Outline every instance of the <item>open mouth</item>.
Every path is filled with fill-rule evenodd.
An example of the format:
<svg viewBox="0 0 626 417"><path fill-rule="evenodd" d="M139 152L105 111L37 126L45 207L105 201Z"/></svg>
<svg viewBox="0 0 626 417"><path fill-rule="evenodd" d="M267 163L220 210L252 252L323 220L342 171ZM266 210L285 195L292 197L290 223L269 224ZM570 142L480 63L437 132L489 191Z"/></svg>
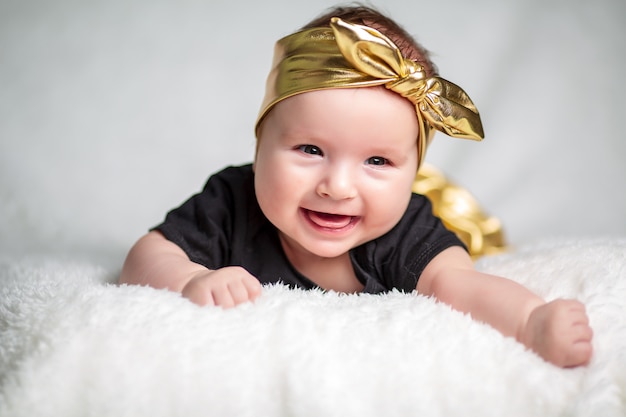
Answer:
<svg viewBox="0 0 626 417"><path fill-rule="evenodd" d="M305 217L314 225L322 229L336 231L342 231L352 227L359 219L359 217L346 215L327 213L304 209L303 210Z"/></svg>

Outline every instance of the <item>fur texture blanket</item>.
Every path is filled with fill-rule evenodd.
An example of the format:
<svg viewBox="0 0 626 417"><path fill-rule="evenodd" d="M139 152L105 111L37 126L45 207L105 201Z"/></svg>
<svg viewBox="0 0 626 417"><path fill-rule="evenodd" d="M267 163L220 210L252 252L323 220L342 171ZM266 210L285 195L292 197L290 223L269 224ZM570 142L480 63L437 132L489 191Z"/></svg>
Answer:
<svg viewBox="0 0 626 417"><path fill-rule="evenodd" d="M16 416L285 416L624 416L626 409L626 239L548 241L478 262L479 269L511 277L547 298L574 297L586 303L594 331L594 356L590 366L565 370L550 365L512 339L441 304L416 294L353 295L293 290L278 285L265 288L263 296L254 303L227 310L197 307L174 293L143 287L115 285L119 265L41 257L3 260L0 265L0 416Z"/></svg>

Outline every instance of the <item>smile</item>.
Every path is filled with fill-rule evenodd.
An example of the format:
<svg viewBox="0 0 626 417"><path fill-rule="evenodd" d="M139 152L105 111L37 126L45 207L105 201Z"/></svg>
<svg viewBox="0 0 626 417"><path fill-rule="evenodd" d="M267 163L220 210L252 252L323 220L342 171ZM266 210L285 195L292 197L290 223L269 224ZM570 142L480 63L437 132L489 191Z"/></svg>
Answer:
<svg viewBox="0 0 626 417"><path fill-rule="evenodd" d="M319 230L330 232L343 232L352 229L357 224L361 217L355 216L326 213L305 209L301 209L304 216L313 227Z"/></svg>

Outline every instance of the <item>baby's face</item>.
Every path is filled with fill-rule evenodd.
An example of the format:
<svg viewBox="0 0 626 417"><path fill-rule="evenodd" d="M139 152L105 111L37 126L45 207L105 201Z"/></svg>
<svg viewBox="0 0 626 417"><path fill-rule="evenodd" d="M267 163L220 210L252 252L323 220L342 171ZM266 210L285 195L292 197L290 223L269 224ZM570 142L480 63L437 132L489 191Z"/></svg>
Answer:
<svg viewBox="0 0 626 417"><path fill-rule="evenodd" d="M300 94L278 103L270 112L262 125L255 165L255 187L258 201L263 212L279 231L283 245L289 245L289 252L306 256L313 255L326 258L343 255L352 248L383 235L397 223L407 208L417 168L417 148L418 126L414 105L397 94L380 87L324 90Z"/></svg>

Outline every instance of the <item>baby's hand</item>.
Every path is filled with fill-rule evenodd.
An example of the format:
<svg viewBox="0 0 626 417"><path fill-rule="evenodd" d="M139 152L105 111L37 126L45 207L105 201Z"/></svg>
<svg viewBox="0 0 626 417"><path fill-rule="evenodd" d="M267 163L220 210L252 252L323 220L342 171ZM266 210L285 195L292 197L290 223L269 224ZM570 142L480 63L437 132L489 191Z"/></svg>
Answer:
<svg viewBox="0 0 626 417"><path fill-rule="evenodd" d="M591 342L593 333L583 304L574 300L556 300L533 309L530 315L520 339L525 345L553 364L563 367L570 367L587 364L590 360L592 353L592 346Z"/></svg>
<svg viewBox="0 0 626 417"><path fill-rule="evenodd" d="M216 270L206 270L196 274L185 286L182 291L182 295L198 305L212 305L221 306L225 308L230 308L247 301L252 301L260 295L262 287L259 281L242 267L227 267Z"/></svg>

